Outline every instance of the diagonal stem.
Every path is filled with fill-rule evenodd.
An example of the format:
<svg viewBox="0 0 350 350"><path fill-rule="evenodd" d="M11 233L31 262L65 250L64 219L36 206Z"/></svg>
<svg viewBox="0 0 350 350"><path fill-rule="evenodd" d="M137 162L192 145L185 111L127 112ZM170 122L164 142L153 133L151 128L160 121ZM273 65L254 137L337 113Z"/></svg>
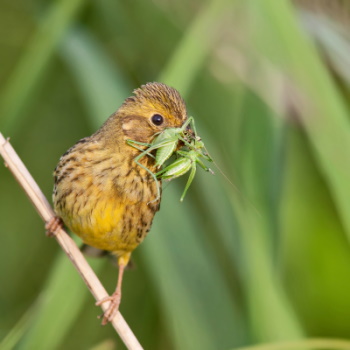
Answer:
<svg viewBox="0 0 350 350"><path fill-rule="evenodd" d="M6 140L0 132L0 154L4 158L6 167L7 166L32 202L39 214L46 223L55 217L55 213L42 192L11 145L8 139ZM101 283L73 240L69 236L64 229L60 228L55 236L56 239L77 270L95 299L98 301L109 296ZM119 311L111 323L129 350L142 350L142 347L122 316ZM101 306L104 312L108 309L110 303L106 302Z"/></svg>

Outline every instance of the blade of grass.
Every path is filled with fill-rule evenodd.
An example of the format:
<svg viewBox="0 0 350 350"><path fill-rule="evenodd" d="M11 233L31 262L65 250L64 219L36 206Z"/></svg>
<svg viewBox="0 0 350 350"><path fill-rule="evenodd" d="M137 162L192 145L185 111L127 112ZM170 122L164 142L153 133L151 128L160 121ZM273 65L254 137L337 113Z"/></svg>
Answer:
<svg viewBox="0 0 350 350"><path fill-rule="evenodd" d="M225 122L225 131L219 133L216 129L206 133L203 129L200 134L207 144L211 154L218 163L226 165L226 173L231 181L237 177L241 180L237 183L238 190L227 181L224 181L228 203L238 222L238 230L230 233L237 236L234 242L237 246L236 250L220 235L216 235L216 239L223 239L224 245L231 247L231 253L235 253L245 294L247 298L254 339L261 341L269 341L277 339L294 339L302 336L303 332L279 279L274 264L275 255L273 250L277 219L273 209L276 205L276 199L279 195L277 185L283 175L280 166L280 154L276 151L283 149L283 128L279 119L270 116L270 111L246 89L244 94L237 96L232 92L232 100L238 98L237 104L221 111L231 118ZM212 200L214 195L209 192L206 204L209 213L215 213L218 205L216 201ZM227 154L225 159L217 149L219 140L230 147L222 147ZM237 127L236 133L240 138L232 139L231 133L233 126ZM219 105L216 114L221 114ZM204 186L206 193L210 187ZM210 137L215 139L210 143ZM233 176L236 172L240 176ZM240 120L237 124L236 118Z"/></svg>
<svg viewBox="0 0 350 350"><path fill-rule="evenodd" d="M35 317L37 305L37 301L29 308L17 323L13 326L8 334L4 337L0 343L0 348L3 350L10 350L16 347L18 343L23 336L30 328Z"/></svg>
<svg viewBox="0 0 350 350"><path fill-rule="evenodd" d="M88 112L87 115L93 130L100 126L105 121L107 116L111 115L122 103L123 101L130 93L131 88L122 74L106 55L102 46L82 29L75 28L67 36L63 42L60 51L62 57L69 68L72 75L74 76ZM96 69L97 61L100 67Z"/></svg>
<svg viewBox="0 0 350 350"><path fill-rule="evenodd" d="M176 347L210 349L219 348L227 348L230 344L243 342L245 338L242 318L229 291L227 283L223 277L223 273L218 264L217 259L211 247L203 237L203 226L194 206L189 202L179 203L179 192L174 186L167 188L163 198L162 214L156 217L151 238L144 243L142 248L148 265L152 267L155 284L159 290L163 307L169 323L172 319L173 326L172 331Z"/></svg>
<svg viewBox="0 0 350 350"><path fill-rule="evenodd" d="M348 350L350 347L350 342L346 340L340 339L314 339L307 339L298 341L288 342L283 342L264 344L258 345L238 348L234 350L298 350L302 350L306 348L310 349L321 350L326 350L330 349L335 350Z"/></svg>
<svg viewBox="0 0 350 350"><path fill-rule="evenodd" d="M54 2L40 18L38 24L38 29L33 35L15 68L0 96L0 112L2 116L1 121L2 121L1 128L5 133L12 136L28 113L22 113L29 101L35 89L59 43L69 28L78 12L86 3L82 0L61 0Z"/></svg>
<svg viewBox="0 0 350 350"><path fill-rule="evenodd" d="M207 3L196 17L188 29L184 33L183 38L175 50L166 66L160 76L158 80L169 84L176 87L183 95L187 95L192 84L214 44L218 38L219 30L223 28L222 21L227 13L234 11L235 1L221 0L216 0Z"/></svg>
<svg viewBox="0 0 350 350"><path fill-rule="evenodd" d="M307 11L302 11L301 16L302 22L310 35L312 35L321 48L323 52L328 58L330 62L339 75L347 84L350 88L350 73L348 68L350 65L350 46L347 28L343 28L338 24L322 16L317 15Z"/></svg>
<svg viewBox="0 0 350 350"><path fill-rule="evenodd" d="M88 298L89 293L84 284L79 278L69 259L61 253L50 272L50 277L39 298L41 302L37 311L37 317L34 319L30 329L20 344L19 349L56 349L63 345L66 336L76 321L84 304ZM97 272L103 268L104 260L93 261L94 269ZM96 321L96 326L98 325L98 321Z"/></svg>
<svg viewBox="0 0 350 350"><path fill-rule="evenodd" d="M283 141L281 135L283 129L277 125L278 121L262 103L251 95L247 95L244 113L245 119L240 130L242 134L241 155L239 166L242 174L244 194L251 200L255 207L239 202L232 196L232 206L236 213L242 230L240 236L245 262L246 275L245 273L246 292L248 296L251 319L256 339L260 341L270 341L278 339L295 339L303 336L302 328L286 295L274 265L273 241L277 223L272 209L275 195L273 191L283 174L280 168L277 178L274 169L281 163L276 149L282 149ZM273 178L274 182L274 187L270 186Z"/></svg>
<svg viewBox="0 0 350 350"><path fill-rule="evenodd" d="M306 136L302 129L295 126L289 129L285 169L286 173L284 181L280 209L280 258L284 283L288 289L290 296L297 307L300 315L307 323L313 325L314 332L321 328L331 320L328 329L329 334L341 336L349 334L347 325L350 320L350 301L348 297L350 290L350 282L347 277L350 266L350 255L345 232L326 183L319 171ZM297 284L294 280L297 275ZM302 285L302 293L299 292Z"/></svg>
<svg viewBox="0 0 350 350"><path fill-rule="evenodd" d="M291 76L303 98L301 105L300 119L311 143L320 168L326 178L340 214L348 236L350 238L350 187L348 179L350 178L350 156L348 151L350 147L350 131L347 112L343 101L337 91L326 68L322 63L313 46L306 40L301 31L291 4L285 0L276 2L272 0L261 2L254 2L255 18L261 25L254 41L258 48ZM259 19L264 18L263 24Z"/></svg>

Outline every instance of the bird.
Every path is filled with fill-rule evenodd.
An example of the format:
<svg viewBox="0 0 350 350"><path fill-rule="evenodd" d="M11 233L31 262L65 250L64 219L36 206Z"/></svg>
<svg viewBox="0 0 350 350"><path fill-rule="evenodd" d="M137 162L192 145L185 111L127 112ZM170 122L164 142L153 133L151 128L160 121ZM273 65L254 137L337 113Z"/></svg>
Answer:
<svg viewBox="0 0 350 350"><path fill-rule="evenodd" d="M162 184L160 179L155 179L150 172L156 172L155 159L150 154L139 160L143 167L133 161L147 146L134 147L129 144L128 139L144 144L151 144L154 137L166 129L181 127L188 118L185 102L177 90L162 83L152 82L135 89L132 96L127 98L116 112L112 114L100 128L93 134L80 140L62 155L54 171L53 205L57 217L46 225L49 232L54 232L62 222L86 244L95 248L108 251L117 257L118 271L117 285L113 294L98 301L95 305L100 305L110 300L110 305L103 315L102 324L106 324L112 320L118 311L121 299L123 274L133 251L144 239L150 230L155 213L160 209L161 196L157 195L158 191Z"/></svg>

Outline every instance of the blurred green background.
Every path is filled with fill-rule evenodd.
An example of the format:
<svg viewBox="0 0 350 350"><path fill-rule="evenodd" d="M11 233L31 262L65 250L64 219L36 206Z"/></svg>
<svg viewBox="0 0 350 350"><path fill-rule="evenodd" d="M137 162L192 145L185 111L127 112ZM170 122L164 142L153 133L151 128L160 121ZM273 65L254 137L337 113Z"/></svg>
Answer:
<svg viewBox="0 0 350 350"><path fill-rule="evenodd" d="M47 197L51 198L53 170L61 154L79 139L94 132L135 88L149 81L161 81L178 89L186 100L190 115L194 115L198 130L217 165L215 177L199 170L183 204L179 200L187 177L179 179L165 186L161 210L147 239L134 253L135 269L125 272L121 312L145 349L236 349L266 343L275 344L275 349L349 349L350 327L350 127L349 123L350 59L350 14L348 1L224 0L201 1L169 0L102 0L94 1L72 0L0 0L0 130L11 142ZM91 349L108 350L125 348L111 326L101 327L97 317L101 312L78 275L55 241L45 237L43 223L7 169L0 166L0 349ZM88 259L109 292L115 288L117 269L106 259ZM272 344L260 349L272 349Z"/></svg>

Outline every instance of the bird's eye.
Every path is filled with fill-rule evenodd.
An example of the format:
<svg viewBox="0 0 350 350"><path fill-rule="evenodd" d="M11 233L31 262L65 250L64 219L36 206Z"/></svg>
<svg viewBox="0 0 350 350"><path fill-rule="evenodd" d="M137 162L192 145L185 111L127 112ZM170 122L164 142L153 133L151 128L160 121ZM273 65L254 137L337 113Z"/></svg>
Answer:
<svg viewBox="0 0 350 350"><path fill-rule="evenodd" d="M164 120L164 119L161 115L157 114L154 114L151 119L152 123L158 126L162 124Z"/></svg>

